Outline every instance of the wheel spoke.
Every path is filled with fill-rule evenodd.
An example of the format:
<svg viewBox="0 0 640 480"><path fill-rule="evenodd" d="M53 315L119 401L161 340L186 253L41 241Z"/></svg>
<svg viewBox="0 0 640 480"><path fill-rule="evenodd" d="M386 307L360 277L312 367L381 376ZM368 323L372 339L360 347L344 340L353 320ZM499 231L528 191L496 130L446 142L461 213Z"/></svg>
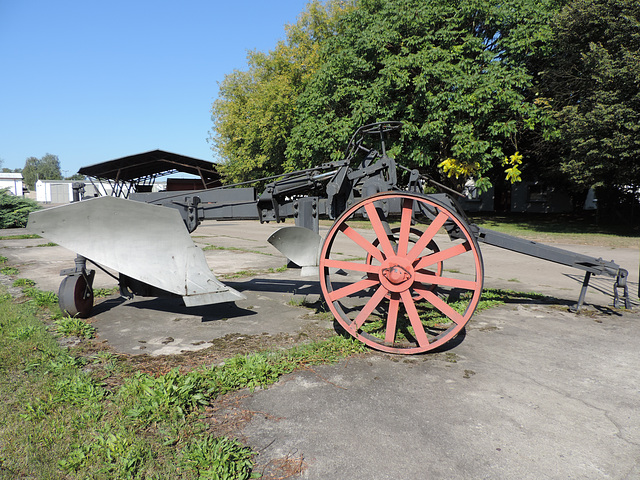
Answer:
<svg viewBox="0 0 640 480"><path fill-rule="evenodd" d="M439 203L436 199L411 192L385 192L364 199L350 206L338 219L325 240L320 259L320 284L324 298L339 324L351 335L375 349L391 353L413 354L427 352L443 345L458 334L470 319L478 303L483 282L482 258L473 233L454 207ZM356 247L366 255L364 261L342 256L337 245L342 235L346 237L347 247L352 249ZM382 201L399 208L399 224L392 228L387 224L386 211L381 209ZM358 232L348 224L364 215L374 233ZM434 313L440 323L435 329L429 328L422 317L425 312ZM450 225L456 229L456 236L439 235L440 230ZM445 272L442 265L449 260L461 274ZM423 228L411 224L414 216L420 214ZM464 312L459 314L458 298L464 298ZM363 328L370 320L377 320L371 325L374 329Z"/></svg>
<svg viewBox="0 0 640 480"><path fill-rule="evenodd" d="M405 198L403 201L401 219L401 223L398 244L398 256L405 256L408 251L409 238L411 227L411 222L413 211L413 200L409 198Z"/></svg>
<svg viewBox="0 0 640 480"><path fill-rule="evenodd" d="M375 258L381 262L384 261L384 258L381 251L379 250L363 237L356 231L345 223L344 223L339 226L340 231L342 231L345 235L370 254Z"/></svg>
<svg viewBox="0 0 640 480"><path fill-rule="evenodd" d="M366 278L361 280L357 282L338 289L328 293L330 302L332 302L345 297L366 289L371 288L379 284L379 280L375 279Z"/></svg>
<svg viewBox="0 0 640 480"><path fill-rule="evenodd" d="M435 235L448 219L447 215L441 212L440 212L419 239L408 254L407 257L411 262L415 261L423 250L428 245Z"/></svg>
<svg viewBox="0 0 640 480"><path fill-rule="evenodd" d="M478 288L478 282L474 281L458 279L433 275L426 275L416 271L415 277L418 282L429 285L429 284L433 285L446 286L468 290L474 290Z"/></svg>
<svg viewBox="0 0 640 480"><path fill-rule="evenodd" d="M420 347L428 346L429 342L415 305L414 301L409 290L406 290L400 293L407 314L414 330L415 337Z"/></svg>
<svg viewBox="0 0 640 480"><path fill-rule="evenodd" d="M369 219L378 239L383 252L387 258L393 256L395 253L390 241L387 233L383 225L377 210L373 202L369 202L365 204L365 209L368 215Z"/></svg>
<svg viewBox="0 0 640 480"><path fill-rule="evenodd" d="M374 294L368 301L356 317L349 327L354 334L362 326L369 316L387 294L387 290L381 285Z"/></svg>
<svg viewBox="0 0 640 480"><path fill-rule="evenodd" d="M466 252L472 249L468 241L438 252L433 253L420 258L419 262L413 267L417 270L423 269L423 268L443 261L449 259Z"/></svg>
<svg viewBox="0 0 640 480"><path fill-rule="evenodd" d="M458 324L464 323L465 321L462 315L453 309L452 307L439 297L429 290L424 288L425 287L414 286L414 289L426 300L455 323Z"/></svg>
<svg viewBox="0 0 640 480"><path fill-rule="evenodd" d="M351 271L355 271L376 274L378 273L380 267L376 265L367 264L345 261L340 260L326 259L324 263L325 267L340 269Z"/></svg>
<svg viewBox="0 0 640 480"><path fill-rule="evenodd" d="M393 344L395 340L396 329L397 323L397 316L399 308L400 299L397 293L393 293L390 299L387 318L385 334L385 342L388 344Z"/></svg>

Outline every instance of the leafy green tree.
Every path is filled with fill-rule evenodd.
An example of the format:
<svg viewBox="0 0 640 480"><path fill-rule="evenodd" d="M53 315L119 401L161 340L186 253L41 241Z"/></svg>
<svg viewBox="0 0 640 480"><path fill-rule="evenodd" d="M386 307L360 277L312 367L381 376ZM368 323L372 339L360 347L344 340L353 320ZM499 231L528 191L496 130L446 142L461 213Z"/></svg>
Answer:
<svg viewBox="0 0 640 480"><path fill-rule="evenodd" d="M85 176L81 174L77 173L74 174L66 177L63 179L68 180L81 181L85 180Z"/></svg>
<svg viewBox="0 0 640 480"><path fill-rule="evenodd" d="M552 23L553 34L552 49L547 68L544 73L541 94L554 110L561 135L558 141L547 143L548 158L558 164L561 172L576 186L586 188L593 186L625 192L640 190L640 3L636 0L574 0L561 11Z"/></svg>
<svg viewBox="0 0 640 480"><path fill-rule="evenodd" d="M550 123L548 109L537 103L531 93L536 79L530 68L530 59L539 55L550 35L549 20L558 7L555 1L511 0L496 2L484 0L362 0L341 21L342 34L327 38L323 43L319 68L297 101L295 124L286 151L288 168L301 168L333 158L339 158L350 135L359 125L386 119L400 120L405 123L400 144L394 154L405 164L421 167L436 176L443 170L446 175L460 181L469 176L479 178L493 166L506 162L505 167L512 180L518 180L519 146L523 134Z"/></svg>
<svg viewBox="0 0 640 480"><path fill-rule="evenodd" d="M318 66L320 45L326 39L339 34L339 19L353 7L353 1L331 0L325 4L313 0L295 24L286 26L286 40L278 43L274 50L267 53L251 51L247 58L249 69L245 71L237 70L225 76L220 85L219 97L212 106L213 128L209 136L213 149L222 161L221 169L229 181L242 181L280 173L284 163L288 137L293 127L297 99Z"/></svg>
<svg viewBox="0 0 640 480"><path fill-rule="evenodd" d="M57 156L48 153L39 159L35 157L30 157L25 161L25 165L22 171L24 181L28 186L35 187L36 180L57 180L62 179L60 167L60 162Z"/></svg>
<svg viewBox="0 0 640 480"><path fill-rule="evenodd" d="M13 195L3 188L0 192L0 228L13 228L26 227L29 213L37 210L41 208L34 200L27 198Z"/></svg>

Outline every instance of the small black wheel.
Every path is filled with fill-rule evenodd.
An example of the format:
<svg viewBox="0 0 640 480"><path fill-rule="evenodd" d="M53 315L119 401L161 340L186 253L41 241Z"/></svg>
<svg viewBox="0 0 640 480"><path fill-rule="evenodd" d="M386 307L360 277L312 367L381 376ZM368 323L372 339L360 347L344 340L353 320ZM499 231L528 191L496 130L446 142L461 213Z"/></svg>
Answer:
<svg viewBox="0 0 640 480"><path fill-rule="evenodd" d="M92 288L84 275L71 275L65 277L61 283L58 294L59 300L59 307L64 313L72 317L88 318L92 309L94 297Z"/></svg>

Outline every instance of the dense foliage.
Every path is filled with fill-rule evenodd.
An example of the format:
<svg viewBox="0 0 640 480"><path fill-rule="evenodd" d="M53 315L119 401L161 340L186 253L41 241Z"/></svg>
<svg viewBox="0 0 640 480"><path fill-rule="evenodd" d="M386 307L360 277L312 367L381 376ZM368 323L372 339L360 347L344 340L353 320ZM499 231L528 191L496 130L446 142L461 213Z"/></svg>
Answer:
<svg viewBox="0 0 640 480"><path fill-rule="evenodd" d="M41 158L31 157L27 158L22 172L24 183L33 188L38 180L58 180L62 179L60 167L60 162L57 156L48 153Z"/></svg>
<svg viewBox="0 0 640 480"><path fill-rule="evenodd" d="M17 228L26 227L28 219L28 214L41 208L35 201L25 197L17 196L12 195L6 188L0 191L0 228Z"/></svg>
<svg viewBox="0 0 640 480"><path fill-rule="evenodd" d="M417 166L430 175L461 183L471 176L486 186L490 181L540 179L576 190L605 185L619 192L638 190L640 178L640 3L633 0L508 0L500 3L487 0L332 0L324 5L315 0L302 13L296 25L287 27L287 38L270 53L250 52L248 71L235 71L222 81L219 99L214 103L212 141L226 173L235 182L302 168L341 157L352 132L361 125L379 120L399 120L405 123L400 140L391 151L406 166Z"/></svg>
<svg viewBox="0 0 640 480"><path fill-rule="evenodd" d="M551 144L553 153L549 157L557 161L561 170L577 187L606 186L619 189L640 188L640 3L636 0L575 0L561 11L552 23L553 39L550 43L552 54L544 75L543 91L555 111L560 135L558 141Z"/></svg>
<svg viewBox="0 0 640 480"><path fill-rule="evenodd" d="M321 67L299 99L296 122L287 151L290 167L300 168L339 154L351 132L360 125L381 119L396 119L404 122L401 151L396 152L405 164L427 167L434 175L438 164L454 177L480 176L493 165L516 153L522 131L532 129L547 120L545 110L528 99L528 91L533 78L526 68L526 57L536 54L548 34L548 22L553 9L549 2L514 0L498 4L488 1L361 0L357 9L343 19L344 33L325 42Z"/></svg>
<svg viewBox="0 0 640 480"><path fill-rule="evenodd" d="M352 2L332 0L324 4L314 0L300 16L297 23L286 27L286 41L280 41L272 52L266 53L253 51L248 54L248 71L237 70L227 75L220 86L219 98L213 104L212 111L213 129L211 133L211 140L214 150L223 161L221 169L229 181L242 181L276 174L282 172L288 138L294 125L297 99L318 67L320 46L323 41L340 33L339 18L353 8Z"/></svg>

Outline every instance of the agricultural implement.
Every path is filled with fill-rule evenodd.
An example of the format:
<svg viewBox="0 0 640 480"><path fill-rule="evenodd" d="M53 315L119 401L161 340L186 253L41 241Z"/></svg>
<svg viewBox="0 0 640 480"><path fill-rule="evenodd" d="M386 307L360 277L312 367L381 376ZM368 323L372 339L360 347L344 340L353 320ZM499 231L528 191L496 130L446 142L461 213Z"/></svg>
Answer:
<svg viewBox="0 0 640 480"><path fill-rule="evenodd" d="M295 218L295 225L279 229L268 240L305 273L318 273L322 294L333 315L346 331L372 348L391 353L415 354L438 348L459 334L474 313L481 296L484 275L481 242L585 271L585 276L575 310L583 304L591 275L613 276L614 305L618 307L622 296L626 307L630 308L626 271L614 263L489 230L470 223L452 191L415 171L398 165L386 152L387 134L401 127L401 122L381 122L361 127L351 138L345 160L328 162L313 168L261 180L267 184L259 195L254 187L244 184L194 191L146 193L131 193L128 199L105 196L31 213L29 227L35 232L77 253L75 267L60 272L64 276L59 291L60 307L69 314L87 317L93 305L92 281L95 271L87 268L88 263L117 272L122 296L181 296L187 306L231 302L245 297L239 292L219 281L208 267L202 250L195 246L189 234L204 220L256 219L262 222L282 222L286 218ZM323 240L318 233L320 217L335 220ZM444 193L423 193L427 184L440 188ZM381 150L367 147L374 142Z"/></svg>

